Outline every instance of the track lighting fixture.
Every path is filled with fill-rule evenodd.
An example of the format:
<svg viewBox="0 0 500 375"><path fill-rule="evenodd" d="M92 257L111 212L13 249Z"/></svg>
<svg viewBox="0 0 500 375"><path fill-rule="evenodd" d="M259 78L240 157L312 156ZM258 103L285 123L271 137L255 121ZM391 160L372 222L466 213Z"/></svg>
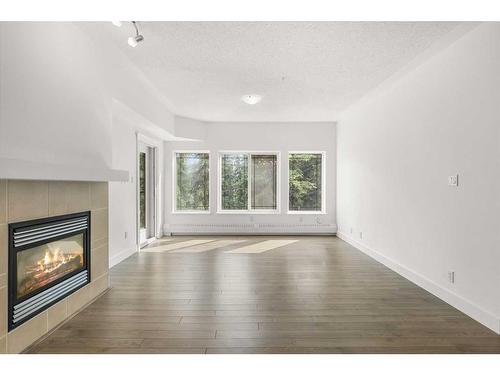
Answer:
<svg viewBox="0 0 500 375"><path fill-rule="evenodd" d="M131 47L135 47L141 42L144 40L144 37L140 34L137 26L136 21L131 21L135 29L136 33L136 35L128 38L128 43Z"/></svg>
<svg viewBox="0 0 500 375"><path fill-rule="evenodd" d="M136 21L130 21L134 27L135 31L135 36L132 36L127 39L127 43L132 47L136 47L138 44L144 40L144 36L140 34L137 25ZM121 27L122 25L122 21L111 21L112 24L117 27Z"/></svg>

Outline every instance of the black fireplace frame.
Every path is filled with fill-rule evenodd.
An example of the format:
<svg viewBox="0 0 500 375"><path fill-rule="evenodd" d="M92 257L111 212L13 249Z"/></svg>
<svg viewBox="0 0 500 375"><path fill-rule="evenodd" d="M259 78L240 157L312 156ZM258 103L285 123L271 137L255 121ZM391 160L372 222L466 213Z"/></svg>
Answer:
<svg viewBox="0 0 500 375"><path fill-rule="evenodd" d="M44 218L20 222L9 224L8 233L9 242L8 247L8 262L9 266L8 285L8 331L13 330L27 321L78 290L87 285L91 282L91 224L91 211L82 212ZM22 297L17 299L17 253L27 249L55 241L74 236L79 234L83 234L83 260L84 266ZM13 319L14 313L14 306L33 297L70 278L86 270L87 272L87 281L63 294L52 301L35 310L29 315L14 323ZM73 232L55 236L25 245L22 245L16 248L14 245L14 232L18 229L30 230L60 221L63 222L70 219L82 218L87 217L87 227Z"/></svg>

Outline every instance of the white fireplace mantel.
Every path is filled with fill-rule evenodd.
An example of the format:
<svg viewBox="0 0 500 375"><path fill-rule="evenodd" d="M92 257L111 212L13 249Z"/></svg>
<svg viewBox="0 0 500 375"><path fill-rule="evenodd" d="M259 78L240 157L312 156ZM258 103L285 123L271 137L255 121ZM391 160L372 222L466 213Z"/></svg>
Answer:
<svg viewBox="0 0 500 375"><path fill-rule="evenodd" d="M0 179L37 180L83 181L123 181L125 182L129 180L129 172L125 170L121 170L98 167L94 168L82 167L71 165L64 165L44 163L14 159L0 157Z"/></svg>

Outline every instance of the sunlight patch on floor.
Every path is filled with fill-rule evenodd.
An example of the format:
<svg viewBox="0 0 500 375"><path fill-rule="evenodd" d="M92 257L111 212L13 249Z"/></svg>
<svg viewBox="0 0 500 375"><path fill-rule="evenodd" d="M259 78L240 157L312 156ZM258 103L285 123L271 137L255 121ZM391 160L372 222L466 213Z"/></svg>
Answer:
<svg viewBox="0 0 500 375"><path fill-rule="evenodd" d="M175 250L169 253L199 253L209 251L239 243L246 242L246 240L220 240L214 242L206 243L186 248Z"/></svg>
<svg viewBox="0 0 500 375"><path fill-rule="evenodd" d="M224 252L227 253L260 253L264 252L284 246L297 242L299 240L269 240L250 245Z"/></svg>
<svg viewBox="0 0 500 375"><path fill-rule="evenodd" d="M141 252L150 253L155 253L166 252L178 249L185 248L192 246L200 245L201 244L215 241L215 239L202 239L200 240L191 240L179 242L176 243L159 246L153 247L148 247L141 249Z"/></svg>
<svg viewBox="0 0 500 375"><path fill-rule="evenodd" d="M158 247L163 246L167 243L174 241L174 239L172 238L162 238L156 240L152 243L147 245L145 248L154 248Z"/></svg>

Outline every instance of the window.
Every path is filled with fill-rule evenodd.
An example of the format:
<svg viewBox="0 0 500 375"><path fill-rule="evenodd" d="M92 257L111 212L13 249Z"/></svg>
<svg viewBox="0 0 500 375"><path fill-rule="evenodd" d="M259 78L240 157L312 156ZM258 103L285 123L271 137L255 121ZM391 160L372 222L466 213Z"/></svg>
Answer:
<svg viewBox="0 0 500 375"><path fill-rule="evenodd" d="M229 212L248 211L257 211L268 212L277 211L278 205L278 153L235 153L221 153L220 158L220 210Z"/></svg>
<svg viewBox="0 0 500 375"><path fill-rule="evenodd" d="M247 210L248 206L248 156L245 154L224 154L221 158L221 180L222 184L221 189L221 206L223 210Z"/></svg>
<svg viewBox="0 0 500 375"><path fill-rule="evenodd" d="M324 175L323 171L324 163L324 153L310 153L298 152L289 154L289 211L306 212L321 212L324 208Z"/></svg>
<svg viewBox="0 0 500 375"><path fill-rule="evenodd" d="M277 191L277 155L252 155L252 169L251 204L252 209L263 210L277 210L277 201L276 197Z"/></svg>
<svg viewBox="0 0 500 375"><path fill-rule="evenodd" d="M175 152L175 211L189 211L198 212L209 211L209 153L185 152Z"/></svg>

